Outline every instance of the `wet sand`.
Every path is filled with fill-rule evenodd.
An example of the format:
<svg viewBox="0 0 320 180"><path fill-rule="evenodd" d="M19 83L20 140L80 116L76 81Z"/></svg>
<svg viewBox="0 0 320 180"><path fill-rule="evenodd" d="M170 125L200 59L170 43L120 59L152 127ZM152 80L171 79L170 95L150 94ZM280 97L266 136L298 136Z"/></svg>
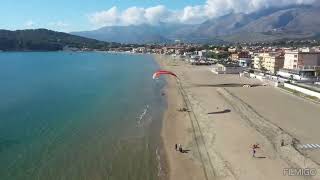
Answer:
<svg viewBox="0 0 320 180"><path fill-rule="evenodd" d="M184 96L181 96L175 79L171 77L167 77L168 85L166 92L168 103L168 109L166 112L162 130L162 136L166 153L169 170L169 179L181 179L185 180L192 179L250 179L254 180L259 179L304 179L305 177L284 176L283 169L288 168L305 167L318 168L317 164L308 158L304 157L291 146L280 147L278 143L279 138L283 138L287 141L291 140L288 134L276 125L273 121L268 118L275 119L269 115L265 122L264 113L260 114L261 109L271 114L273 110L270 103L266 106L255 109L254 99L260 98L265 100L275 98L285 107L286 103L281 98L262 92L269 91L269 87L242 88L242 84L252 84L256 85L263 84L258 81L253 79L241 78L235 75L215 75L209 71L208 67L192 66L168 56L155 56L162 68L174 72L180 77L183 89ZM188 153L182 154L174 150L174 143L179 143L191 151ZM252 158L251 147L255 143L259 143L261 147L257 152L257 158ZM176 109L187 106L192 112L180 112ZM250 94L255 90L260 92L261 88L265 90L255 96ZM271 91L279 96L289 98L282 92L275 92ZM290 109L285 109L284 113L290 113ZM184 106L184 98L189 102ZM311 113L310 118L316 115Z"/></svg>
<svg viewBox="0 0 320 180"><path fill-rule="evenodd" d="M176 79L168 77L167 80L167 85L165 91L166 96L168 105L164 117L161 134L164 146L167 165L168 165L168 171L167 179L180 179L189 180L205 179L205 177L201 163L196 160L194 154L197 154L197 150L194 143L194 137L191 130L192 126L186 112L179 112L178 109L184 107L183 99L179 91ZM190 151L187 153L181 153L175 150L175 144L181 144L183 148ZM157 59L162 68L166 68L168 64L159 56L155 59Z"/></svg>

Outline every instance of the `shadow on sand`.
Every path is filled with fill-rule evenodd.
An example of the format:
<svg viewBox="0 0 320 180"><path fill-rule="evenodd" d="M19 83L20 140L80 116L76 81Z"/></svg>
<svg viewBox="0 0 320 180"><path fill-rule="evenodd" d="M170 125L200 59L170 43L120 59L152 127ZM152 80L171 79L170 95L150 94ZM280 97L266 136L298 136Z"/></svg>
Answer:
<svg viewBox="0 0 320 180"><path fill-rule="evenodd" d="M179 151L182 153L187 153L192 150L188 150L186 149L184 150Z"/></svg>
<svg viewBox="0 0 320 180"><path fill-rule="evenodd" d="M208 115L221 114L228 113L232 111L230 109L226 109L222 111L212 112L208 113Z"/></svg>
<svg viewBox="0 0 320 180"><path fill-rule="evenodd" d="M258 159L264 159L268 157L261 156L257 156L259 157L254 157Z"/></svg>

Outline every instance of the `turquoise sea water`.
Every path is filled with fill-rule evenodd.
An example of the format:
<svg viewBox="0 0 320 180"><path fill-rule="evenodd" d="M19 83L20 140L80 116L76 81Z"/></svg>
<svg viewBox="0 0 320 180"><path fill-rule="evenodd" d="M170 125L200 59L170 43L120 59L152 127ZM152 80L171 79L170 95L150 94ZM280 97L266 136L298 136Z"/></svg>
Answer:
<svg viewBox="0 0 320 180"><path fill-rule="evenodd" d="M37 52L0 53L0 180L72 180L133 179L131 180L158 179L158 162L156 156L156 150L159 146L159 131L161 124L162 113L165 106L165 99L161 95L164 81L154 81L151 77L153 72L159 68L150 56L116 55L101 53Z"/></svg>

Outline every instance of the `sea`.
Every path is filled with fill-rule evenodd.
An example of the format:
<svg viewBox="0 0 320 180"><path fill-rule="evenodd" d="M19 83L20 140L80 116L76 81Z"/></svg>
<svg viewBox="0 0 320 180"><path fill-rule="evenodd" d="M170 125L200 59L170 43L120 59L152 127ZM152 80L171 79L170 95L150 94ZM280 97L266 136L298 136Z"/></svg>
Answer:
<svg viewBox="0 0 320 180"><path fill-rule="evenodd" d="M161 146L160 133L163 113L166 107L166 100L162 93L166 81L162 79L152 80L152 73L160 68L151 55L112 54L101 52L0 52L0 180L7 180L147 180L155 180L163 176L163 166L160 153Z"/></svg>

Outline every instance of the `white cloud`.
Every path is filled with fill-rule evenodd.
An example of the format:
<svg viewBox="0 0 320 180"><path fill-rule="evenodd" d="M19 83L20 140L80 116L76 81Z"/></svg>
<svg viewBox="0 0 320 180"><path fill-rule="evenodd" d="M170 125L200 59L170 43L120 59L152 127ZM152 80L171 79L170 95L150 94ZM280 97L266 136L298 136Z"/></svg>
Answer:
<svg viewBox="0 0 320 180"><path fill-rule="evenodd" d="M35 28L36 24L37 25L34 21L30 20L26 21L24 24L24 28L28 29L32 29Z"/></svg>
<svg viewBox="0 0 320 180"><path fill-rule="evenodd" d="M89 20L93 25L97 27L119 25L117 26L130 25L135 25L145 23L151 24L155 24L161 22L176 22L192 24L196 23L200 23L210 18L217 17L232 12L239 12L248 13L264 8L276 6L283 6L297 4L310 4L315 3L319 0L207 0L205 4L194 6L187 6L180 10L171 10L162 5L147 8L131 7L122 11L118 10L115 6L109 9L104 11L96 12L88 16Z"/></svg>
<svg viewBox="0 0 320 180"><path fill-rule="evenodd" d="M169 11L166 7L162 5L157 5L159 6L152 7L145 9L144 16L147 22L151 24L156 24L162 21L171 21L168 19L172 16L171 13L173 13Z"/></svg>
<svg viewBox="0 0 320 180"><path fill-rule="evenodd" d="M117 7L113 7L108 10L94 13L95 14L89 15L89 19L91 23L97 26L106 26L115 25L119 23L120 23L118 19L119 19L118 11Z"/></svg>

